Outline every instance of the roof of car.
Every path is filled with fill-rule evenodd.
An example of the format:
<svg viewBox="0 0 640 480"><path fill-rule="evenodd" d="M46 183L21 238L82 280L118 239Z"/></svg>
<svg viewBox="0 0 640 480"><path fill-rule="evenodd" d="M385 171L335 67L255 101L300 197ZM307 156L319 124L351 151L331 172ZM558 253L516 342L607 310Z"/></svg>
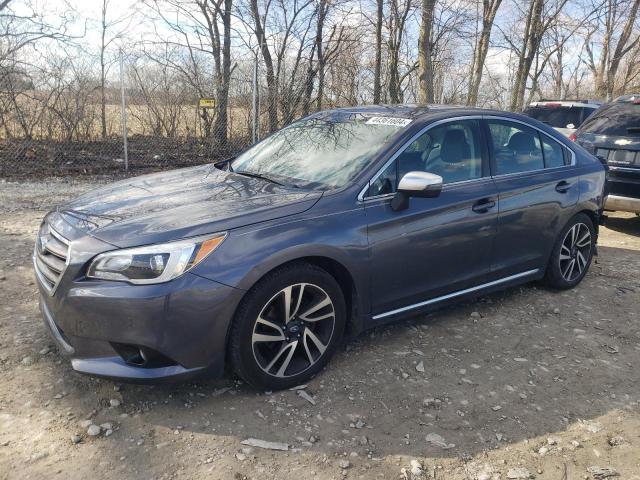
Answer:
<svg viewBox="0 0 640 480"><path fill-rule="evenodd" d="M455 105L451 105L429 104L425 105L415 104L400 104L396 105L372 105L352 107L346 107L334 109L334 111L348 112L373 115L380 115L395 116L414 119L426 117L447 112L455 112L462 115L497 113L503 114L506 113L493 110Z"/></svg>
<svg viewBox="0 0 640 480"><path fill-rule="evenodd" d="M551 106L556 107L584 107L596 109L602 105L602 102L595 100L583 100L575 99L563 100L544 99L537 101L529 103L529 107Z"/></svg>

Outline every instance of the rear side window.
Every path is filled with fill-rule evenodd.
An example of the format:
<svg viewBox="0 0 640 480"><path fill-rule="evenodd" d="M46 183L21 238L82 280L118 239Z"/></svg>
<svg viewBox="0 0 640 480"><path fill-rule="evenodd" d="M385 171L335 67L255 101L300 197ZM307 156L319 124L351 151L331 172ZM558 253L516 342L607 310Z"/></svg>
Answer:
<svg viewBox="0 0 640 480"><path fill-rule="evenodd" d="M525 109L523 113L528 116L534 118L555 128L578 128L581 124L595 109L583 107L543 106L536 106Z"/></svg>
<svg viewBox="0 0 640 480"><path fill-rule="evenodd" d="M613 105L587 120L581 129L584 132L598 135L621 136L640 136L640 105Z"/></svg>
<svg viewBox="0 0 640 480"><path fill-rule="evenodd" d="M525 172L544 168L544 159L540 139L536 130L517 123L499 120L488 120L488 125L492 141L497 175Z"/></svg>

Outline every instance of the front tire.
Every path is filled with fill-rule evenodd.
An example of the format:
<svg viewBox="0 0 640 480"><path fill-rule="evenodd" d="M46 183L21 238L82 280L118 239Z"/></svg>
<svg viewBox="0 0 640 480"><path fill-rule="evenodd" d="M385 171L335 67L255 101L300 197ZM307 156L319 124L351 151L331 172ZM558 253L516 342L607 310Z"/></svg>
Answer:
<svg viewBox="0 0 640 480"><path fill-rule="evenodd" d="M586 214L580 213L571 219L559 235L551 255L545 276L545 284L557 289L570 289L580 283L586 274L592 261L595 250L595 228L592 221Z"/></svg>
<svg viewBox="0 0 640 480"><path fill-rule="evenodd" d="M239 376L254 387L265 389L284 389L303 383L323 368L334 353L342 338L346 322L346 310L344 297L339 285L331 275L317 266L306 263L296 263L276 270L258 282L246 295L236 313L230 334L229 355L234 369Z"/></svg>

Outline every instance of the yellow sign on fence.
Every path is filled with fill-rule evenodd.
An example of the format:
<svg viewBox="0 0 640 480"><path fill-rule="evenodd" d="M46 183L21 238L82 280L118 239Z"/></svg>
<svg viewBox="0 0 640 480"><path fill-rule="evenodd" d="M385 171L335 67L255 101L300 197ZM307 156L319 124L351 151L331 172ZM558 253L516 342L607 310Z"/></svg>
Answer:
<svg viewBox="0 0 640 480"><path fill-rule="evenodd" d="M200 98L199 101L199 108L208 109L212 109L216 107L216 102L215 98Z"/></svg>

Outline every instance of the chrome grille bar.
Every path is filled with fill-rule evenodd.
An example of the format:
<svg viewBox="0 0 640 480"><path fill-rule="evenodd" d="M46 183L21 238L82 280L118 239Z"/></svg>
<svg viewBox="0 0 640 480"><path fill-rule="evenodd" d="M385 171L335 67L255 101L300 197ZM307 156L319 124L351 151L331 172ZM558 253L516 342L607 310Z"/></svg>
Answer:
<svg viewBox="0 0 640 480"><path fill-rule="evenodd" d="M33 258L36 275L40 283L50 295L53 295L69 262L69 242L47 224L43 224L40 229L36 241Z"/></svg>
<svg viewBox="0 0 640 480"><path fill-rule="evenodd" d="M52 234L49 238L45 248L48 252L62 259L66 259L68 250L68 245L54 236L52 231L49 232Z"/></svg>

